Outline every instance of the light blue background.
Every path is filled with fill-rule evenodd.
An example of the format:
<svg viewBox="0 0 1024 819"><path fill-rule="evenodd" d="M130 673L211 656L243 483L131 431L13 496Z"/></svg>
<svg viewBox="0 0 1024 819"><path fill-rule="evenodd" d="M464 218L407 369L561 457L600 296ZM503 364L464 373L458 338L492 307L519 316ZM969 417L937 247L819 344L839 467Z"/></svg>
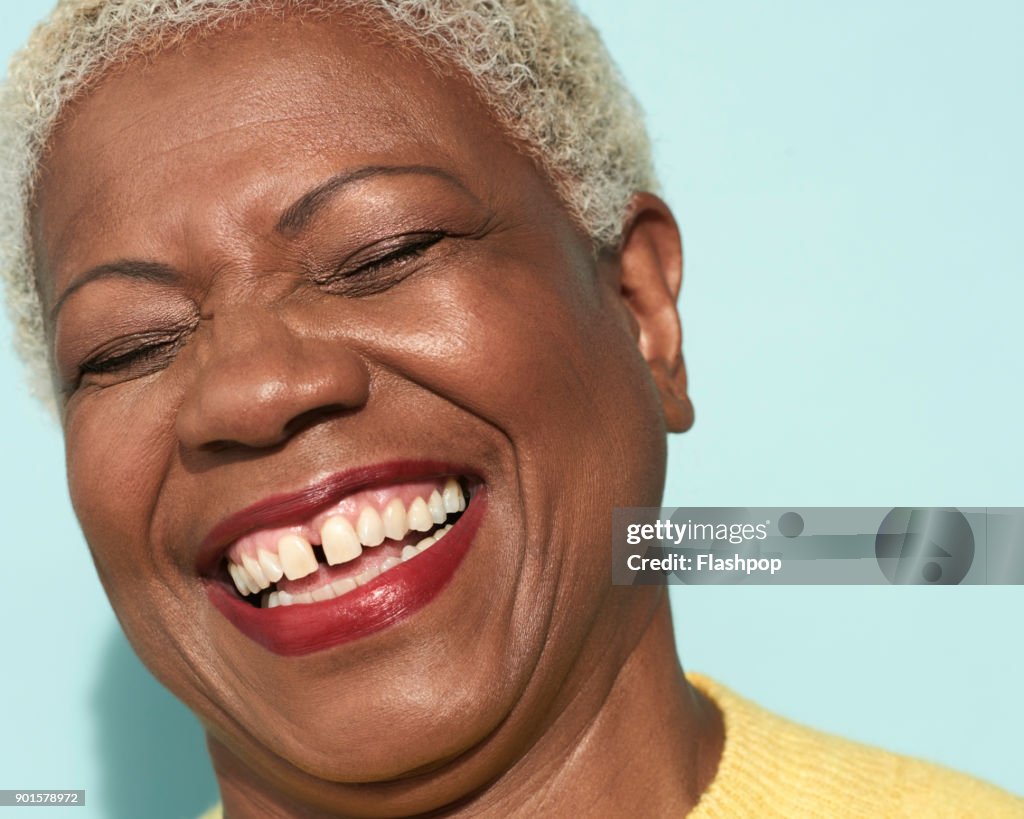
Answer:
<svg viewBox="0 0 1024 819"><path fill-rule="evenodd" d="M681 305L697 426L672 442L667 505L1024 505L1024 434L1021 427L1024 144L1024 4L1007 2L695 2L591 0L585 3L648 112L665 188L685 230L688 271ZM673 587L679 645L687 668L705 671L772 709L829 731L945 763L1024 794L1024 656L1021 652L1024 588L745 588ZM7 671L0 680L4 717L0 753L0 788L86 788L89 806L74 816L186 817L216 798L200 732L189 714L156 685L128 650L96 578L67 502L58 429L18 386L20 372L4 344L0 373L10 389L1 409L6 434L0 491L8 533L0 608ZM25 0L0 9L0 53L9 54L51 3Z"/></svg>

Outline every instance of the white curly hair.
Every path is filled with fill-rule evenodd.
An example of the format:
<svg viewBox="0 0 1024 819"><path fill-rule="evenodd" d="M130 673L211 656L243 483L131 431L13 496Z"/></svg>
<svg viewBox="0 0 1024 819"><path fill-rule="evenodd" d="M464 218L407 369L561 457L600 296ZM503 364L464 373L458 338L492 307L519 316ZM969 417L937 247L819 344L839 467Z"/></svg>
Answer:
<svg viewBox="0 0 1024 819"><path fill-rule="evenodd" d="M367 15L392 38L414 47L439 67L453 66L468 78L497 121L546 173L571 215L600 248L617 244L631 196L637 191L657 189L649 142L638 105L625 86L597 33L571 0L60 0L51 15L35 29L26 46L12 60L7 80L0 92L0 262L10 311L16 326L15 343L38 393L46 395L49 373L44 324L29 238L34 188L40 161L67 102L82 95L107 69L144 52L165 48L251 14L320 14L338 11Z"/></svg>

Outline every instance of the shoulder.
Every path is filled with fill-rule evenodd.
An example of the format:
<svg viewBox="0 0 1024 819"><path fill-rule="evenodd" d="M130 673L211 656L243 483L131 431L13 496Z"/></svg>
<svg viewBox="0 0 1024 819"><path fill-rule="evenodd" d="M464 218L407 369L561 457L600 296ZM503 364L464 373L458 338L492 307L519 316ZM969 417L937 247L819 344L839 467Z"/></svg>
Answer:
<svg viewBox="0 0 1024 819"><path fill-rule="evenodd" d="M806 728L763 709L704 676L688 675L689 682L719 707L725 726L725 743L716 778L691 815L695 819L730 816L931 817L1024 817L1024 801L990 784L931 763L878 749Z"/></svg>

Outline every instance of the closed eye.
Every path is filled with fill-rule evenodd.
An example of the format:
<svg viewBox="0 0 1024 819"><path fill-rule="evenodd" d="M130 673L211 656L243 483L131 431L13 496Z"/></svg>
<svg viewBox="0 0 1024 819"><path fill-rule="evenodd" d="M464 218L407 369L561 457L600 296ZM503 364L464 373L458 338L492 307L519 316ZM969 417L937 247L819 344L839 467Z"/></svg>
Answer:
<svg viewBox="0 0 1024 819"><path fill-rule="evenodd" d="M341 295L356 297L380 293L397 284L412 272L415 261L446 237L445 233L431 232L393 237L365 248L349 257L329 274L317 279L318 283Z"/></svg>
<svg viewBox="0 0 1024 819"><path fill-rule="evenodd" d="M158 335L146 334L119 340L79 365L76 379L66 392L70 393L87 383L99 386L107 386L151 374L168 366L184 342L185 335L181 334L170 337L163 333Z"/></svg>

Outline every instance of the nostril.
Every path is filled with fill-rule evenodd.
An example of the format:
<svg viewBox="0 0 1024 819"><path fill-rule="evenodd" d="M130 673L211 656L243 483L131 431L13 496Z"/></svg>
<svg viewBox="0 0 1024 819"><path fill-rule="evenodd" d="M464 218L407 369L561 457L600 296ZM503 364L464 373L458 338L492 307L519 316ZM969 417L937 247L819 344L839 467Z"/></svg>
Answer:
<svg viewBox="0 0 1024 819"><path fill-rule="evenodd" d="M239 447L238 443L227 440L216 440L204 444L201 446L201 450L206 453L215 454Z"/></svg>
<svg viewBox="0 0 1024 819"><path fill-rule="evenodd" d="M353 408L342 404L331 404L314 408L294 417L287 422L283 430L283 438L287 439L306 429L328 420L354 412Z"/></svg>
<svg viewBox="0 0 1024 819"><path fill-rule="evenodd" d="M201 449L206 453L213 454L234 450L259 449L264 449L276 447L303 431L325 421L350 413L354 410L341 404L336 404L316 408L305 412L288 421L278 435L258 441L251 438L245 441L226 439L221 439L210 441L202 445Z"/></svg>

